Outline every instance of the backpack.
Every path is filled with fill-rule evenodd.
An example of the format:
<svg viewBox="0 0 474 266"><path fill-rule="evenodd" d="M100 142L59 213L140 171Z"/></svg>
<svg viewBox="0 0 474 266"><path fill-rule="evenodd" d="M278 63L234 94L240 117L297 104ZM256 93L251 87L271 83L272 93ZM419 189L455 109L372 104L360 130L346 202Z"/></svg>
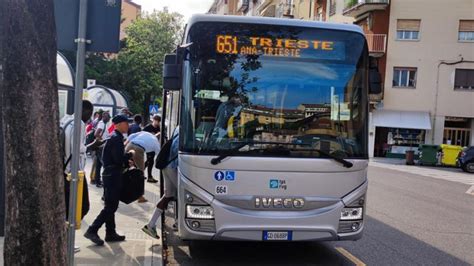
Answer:
<svg viewBox="0 0 474 266"><path fill-rule="evenodd" d="M176 159L176 158L177 157L169 159L170 156L172 144L173 140L179 136L177 135L171 139L166 142L161 149L156 159L155 166L158 169L162 170L168 166L172 161Z"/></svg>
<svg viewBox="0 0 474 266"><path fill-rule="evenodd" d="M67 128L71 125L74 120L75 119L71 116L72 117L67 117L66 121L61 122L59 130L60 146L60 151L61 157L63 161L63 170L64 172L66 168L70 161L72 157L72 153L71 151L69 155L66 160L66 132Z"/></svg>

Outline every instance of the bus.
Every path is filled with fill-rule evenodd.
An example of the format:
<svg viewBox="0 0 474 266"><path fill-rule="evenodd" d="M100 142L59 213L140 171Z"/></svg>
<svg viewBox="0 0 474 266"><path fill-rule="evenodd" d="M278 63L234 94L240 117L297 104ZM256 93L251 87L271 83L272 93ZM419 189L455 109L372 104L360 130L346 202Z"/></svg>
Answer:
<svg viewBox="0 0 474 266"><path fill-rule="evenodd" d="M179 125L177 220L179 238L187 240L303 241L338 240L358 240L363 234L367 190L369 93L380 93L379 74L372 75L366 39L360 27L353 25L257 17L202 15L194 15L186 26L182 43L173 54L166 55L163 68L163 86L164 90L163 125L168 136ZM375 78L369 82L369 75Z"/></svg>

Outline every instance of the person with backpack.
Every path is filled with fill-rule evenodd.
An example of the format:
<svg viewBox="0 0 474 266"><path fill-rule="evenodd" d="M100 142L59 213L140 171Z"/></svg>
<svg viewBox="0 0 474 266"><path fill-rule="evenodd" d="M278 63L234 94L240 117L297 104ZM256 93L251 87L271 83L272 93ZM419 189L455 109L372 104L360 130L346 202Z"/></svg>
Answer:
<svg viewBox="0 0 474 266"><path fill-rule="evenodd" d="M67 175L71 173L71 166L72 152L74 140L74 116L70 115L63 118L61 122L60 133L61 150L63 159L64 181L65 198L66 206L66 220L68 219L69 209L70 182L66 179ZM86 158L85 131L85 124L91 117L93 110L93 104L85 99L82 104L81 129L81 136L79 154L79 171L83 171L85 173ZM89 196L86 176L84 176L84 182L82 199L82 211L81 218L83 218L88 212L90 208ZM78 251L79 247L76 247L76 251Z"/></svg>
<svg viewBox="0 0 474 266"><path fill-rule="evenodd" d="M156 167L162 171L164 179L164 194L157 204L154 212L148 223L141 230L153 238L159 239L156 228L159 218L167 207L170 201L177 196L177 192L178 170L177 171L178 163L179 132L179 127L176 127L171 138L162 148L157 158Z"/></svg>

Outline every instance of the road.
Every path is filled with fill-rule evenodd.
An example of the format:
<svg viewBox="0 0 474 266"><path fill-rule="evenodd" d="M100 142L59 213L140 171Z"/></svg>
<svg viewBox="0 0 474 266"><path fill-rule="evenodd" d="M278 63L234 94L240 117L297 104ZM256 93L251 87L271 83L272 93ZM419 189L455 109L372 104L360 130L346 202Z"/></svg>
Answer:
<svg viewBox="0 0 474 266"><path fill-rule="evenodd" d="M353 242L287 243L229 242L199 242L191 244L179 240L169 226L173 219L167 218L168 248L165 254L169 265L179 264L184 265L274 265L278 264L301 265L419 265L465 265L474 264L474 196L466 193L471 185L430 177L425 173L419 175L415 172L394 170L393 166L384 168L379 165L369 167L369 190L367 206L366 229L364 236L361 240ZM453 173L453 175L462 176L463 174ZM450 178L448 173L445 179Z"/></svg>

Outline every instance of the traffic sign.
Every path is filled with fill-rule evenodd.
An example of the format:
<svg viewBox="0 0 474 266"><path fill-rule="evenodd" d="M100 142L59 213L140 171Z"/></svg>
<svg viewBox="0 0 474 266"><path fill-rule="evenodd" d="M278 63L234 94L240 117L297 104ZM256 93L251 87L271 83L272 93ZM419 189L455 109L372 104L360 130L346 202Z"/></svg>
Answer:
<svg viewBox="0 0 474 266"><path fill-rule="evenodd" d="M121 0L88 0L87 11L86 50L94 52L107 52L114 53L120 51L120 45L119 38L120 34L121 12ZM58 49L72 51L76 51L77 47L76 40L78 36L79 6L80 0L54 0L54 6L57 36L57 45Z"/></svg>
<svg viewBox="0 0 474 266"><path fill-rule="evenodd" d="M159 105L155 104L156 105L150 105L149 108L149 113L151 114L155 114L159 113Z"/></svg>

